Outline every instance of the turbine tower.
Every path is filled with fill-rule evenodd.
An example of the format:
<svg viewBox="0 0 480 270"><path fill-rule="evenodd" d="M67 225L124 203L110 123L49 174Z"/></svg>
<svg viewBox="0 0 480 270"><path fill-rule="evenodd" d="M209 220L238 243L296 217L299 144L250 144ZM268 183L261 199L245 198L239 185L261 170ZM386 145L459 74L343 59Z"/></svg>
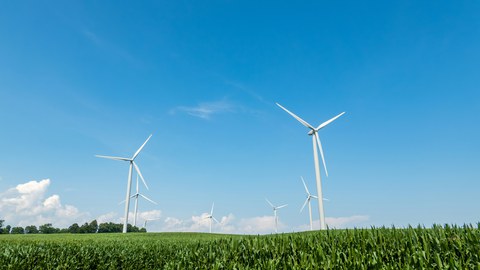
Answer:
<svg viewBox="0 0 480 270"><path fill-rule="evenodd" d="M275 227L275 233L278 233L278 219L277 210L283 208L287 206L289 204L285 204L280 206L275 206L267 199L266 198L267 203L273 208L274 215Z"/></svg>
<svg viewBox="0 0 480 270"><path fill-rule="evenodd" d="M313 230L312 212L311 207L311 202L310 202L312 198L317 199L318 199L318 197L313 195L311 195L303 178L302 176L301 179L303 183L305 190L307 194L307 197L304 204L303 205L300 211L301 212L302 212L304 208L307 204L308 203L309 214L310 220L310 230Z"/></svg>
<svg viewBox="0 0 480 270"><path fill-rule="evenodd" d="M318 154L317 150L319 148L325 170L326 175L328 178L328 172L326 166L325 160L321 143L319 138L318 131L326 126L344 114L346 112L343 112L327 121L321 124L316 128L311 125L299 117L282 106L280 104L276 103L279 107L288 113L301 123L301 124L310 129L308 135L312 136L314 159L316 177L317 193L318 198L323 198L321 182L320 169L318 158ZM319 206L320 226L320 230L326 229L324 213L323 200L318 199Z"/></svg>
<svg viewBox="0 0 480 270"><path fill-rule="evenodd" d="M209 220L209 232L212 233L212 220L213 220L219 224L221 223L213 216L214 204L215 203L212 203L212 207L211 210L210 215L206 216L205 219L208 218Z"/></svg>
<svg viewBox="0 0 480 270"><path fill-rule="evenodd" d="M138 203L138 198L141 197L148 201L149 201L154 204L157 205L157 203L147 197L142 194L139 193L139 176L137 173L136 186L136 194L132 195L131 198L135 198L135 202L134 217L134 226L136 226L137 217ZM148 187L146 184L146 182L144 182L145 187L148 189Z"/></svg>
<svg viewBox="0 0 480 270"><path fill-rule="evenodd" d="M125 203L125 212L123 228L123 233L127 233L128 216L129 212L130 196L131 191L132 175L132 171L134 167L136 171L142 180L145 185L146 185L145 181L141 173L139 168L135 162L134 161L140 152L144 147L151 137L153 135L150 135L137 151L134 154L131 158L117 157L108 156L96 155L96 157L109 159L123 161L127 161L130 163L128 176L127 187Z"/></svg>

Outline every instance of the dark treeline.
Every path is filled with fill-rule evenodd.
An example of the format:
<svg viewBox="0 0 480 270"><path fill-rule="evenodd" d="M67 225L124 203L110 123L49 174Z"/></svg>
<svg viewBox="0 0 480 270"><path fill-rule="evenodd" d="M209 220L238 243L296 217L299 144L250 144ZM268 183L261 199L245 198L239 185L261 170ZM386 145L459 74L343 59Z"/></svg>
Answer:
<svg viewBox="0 0 480 270"><path fill-rule="evenodd" d="M0 220L0 234L43 234L66 233L117 233L122 232L123 224L112 223L112 222L98 224L96 220L94 220L89 223L85 223L81 226L76 223L73 224L67 228L62 228L62 229L53 227L51 223L44 224L38 227L34 225L26 226L25 228L21 227L13 227L9 225L4 226L4 220ZM139 228L135 226L128 224L127 228L127 232L146 232L146 228Z"/></svg>

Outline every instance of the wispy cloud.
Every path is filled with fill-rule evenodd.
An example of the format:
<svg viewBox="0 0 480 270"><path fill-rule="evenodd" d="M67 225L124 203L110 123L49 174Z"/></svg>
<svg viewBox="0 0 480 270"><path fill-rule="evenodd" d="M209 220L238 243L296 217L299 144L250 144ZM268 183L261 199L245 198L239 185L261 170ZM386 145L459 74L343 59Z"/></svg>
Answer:
<svg viewBox="0 0 480 270"><path fill-rule="evenodd" d="M142 63L130 53L126 50L101 37L95 33L87 29L83 29L82 33L85 37L88 40L93 44L100 49L105 51L115 56L117 56L137 66L138 66Z"/></svg>
<svg viewBox="0 0 480 270"><path fill-rule="evenodd" d="M210 102L201 102L194 106L179 106L169 111L172 115L178 112L186 113L186 114L206 120L211 119L212 116L216 114L236 112L239 106L236 106L227 100L222 98L222 100Z"/></svg>
<svg viewBox="0 0 480 270"><path fill-rule="evenodd" d="M329 228L338 229L349 228L360 227L364 227L367 225L367 221L369 221L370 217L366 215L352 215L354 216L340 217L326 217L325 220L326 224ZM305 231L310 229L310 225L305 224L295 228L296 231ZM313 227L318 229L320 226L319 220L313 220Z"/></svg>

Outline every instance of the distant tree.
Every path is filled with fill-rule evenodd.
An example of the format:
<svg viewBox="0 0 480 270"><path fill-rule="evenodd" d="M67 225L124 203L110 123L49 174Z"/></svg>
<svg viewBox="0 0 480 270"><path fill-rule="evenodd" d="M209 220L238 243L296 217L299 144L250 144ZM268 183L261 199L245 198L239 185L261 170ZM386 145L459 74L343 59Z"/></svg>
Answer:
<svg viewBox="0 0 480 270"><path fill-rule="evenodd" d="M0 234L4 233L3 232L3 226L4 220L0 220Z"/></svg>
<svg viewBox="0 0 480 270"><path fill-rule="evenodd" d="M69 230L66 228L62 228L58 230L58 233L63 233L61 234L69 233Z"/></svg>
<svg viewBox="0 0 480 270"><path fill-rule="evenodd" d="M96 220L94 220L90 222L89 227L89 233L97 233L98 229L98 224Z"/></svg>
<svg viewBox="0 0 480 270"><path fill-rule="evenodd" d="M146 228L141 228L139 231L139 232L144 233L148 232L147 231Z"/></svg>
<svg viewBox="0 0 480 270"><path fill-rule="evenodd" d="M68 232L71 233L79 233L80 229L79 225L76 223L72 224L68 229Z"/></svg>
<svg viewBox="0 0 480 270"><path fill-rule="evenodd" d="M31 226L26 226L25 229L25 233L28 234L35 234L39 233L39 232L36 226L34 225L29 225Z"/></svg>
<svg viewBox="0 0 480 270"><path fill-rule="evenodd" d="M11 230L11 234L24 234L25 232L24 228L22 227L13 227Z"/></svg>
<svg viewBox="0 0 480 270"><path fill-rule="evenodd" d="M58 229L53 227L51 223L46 223L48 224L40 225L39 228L40 233L45 234L51 234L56 233L60 230Z"/></svg>
<svg viewBox="0 0 480 270"><path fill-rule="evenodd" d="M128 224L127 227L127 232L138 232L140 231L138 227L134 226L133 226L130 224Z"/></svg>
<svg viewBox="0 0 480 270"><path fill-rule="evenodd" d="M11 230L11 226L9 225L8 225L3 229L3 233L5 234L9 234Z"/></svg>
<svg viewBox="0 0 480 270"><path fill-rule="evenodd" d="M98 227L98 233L117 233L122 232L123 225L121 224L117 224L110 222L106 223L101 223Z"/></svg>

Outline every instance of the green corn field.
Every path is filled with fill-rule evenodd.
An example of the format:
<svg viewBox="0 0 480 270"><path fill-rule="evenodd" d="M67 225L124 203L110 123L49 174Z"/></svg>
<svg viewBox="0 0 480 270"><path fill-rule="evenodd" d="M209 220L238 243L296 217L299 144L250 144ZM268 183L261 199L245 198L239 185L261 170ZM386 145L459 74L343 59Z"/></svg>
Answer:
<svg viewBox="0 0 480 270"><path fill-rule="evenodd" d="M69 234L47 235L0 235L0 269L480 269L480 223L476 227L471 225L457 226L442 226L407 228L383 228L332 230L257 236L208 234L196 233L102 234L80 235Z"/></svg>

